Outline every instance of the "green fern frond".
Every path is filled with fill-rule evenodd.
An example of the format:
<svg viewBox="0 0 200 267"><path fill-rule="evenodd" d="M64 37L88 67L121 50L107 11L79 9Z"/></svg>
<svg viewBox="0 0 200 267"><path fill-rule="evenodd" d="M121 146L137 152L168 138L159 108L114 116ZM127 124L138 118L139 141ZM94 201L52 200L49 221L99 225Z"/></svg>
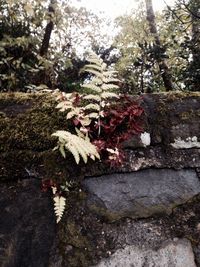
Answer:
<svg viewBox="0 0 200 267"><path fill-rule="evenodd" d="M101 88L95 85L96 84L89 83L88 84L84 84L80 87L85 88L86 88L96 92L99 93L103 92L102 91Z"/></svg>
<svg viewBox="0 0 200 267"><path fill-rule="evenodd" d="M97 72L102 72L103 70L102 65L94 64L87 64L82 70L82 72L90 72L90 69L93 69L99 71Z"/></svg>
<svg viewBox="0 0 200 267"><path fill-rule="evenodd" d="M114 98L118 98L119 96L117 94L110 92L103 92L101 95L101 96L103 99Z"/></svg>
<svg viewBox="0 0 200 267"><path fill-rule="evenodd" d="M113 77L108 78L104 77L103 80L104 83L113 83L117 82L115 83L120 82L120 80L116 78L111 78Z"/></svg>
<svg viewBox="0 0 200 267"><path fill-rule="evenodd" d="M97 104L96 104L91 103L87 105L83 108L86 110L95 110L99 111L100 110L100 106Z"/></svg>
<svg viewBox="0 0 200 267"><path fill-rule="evenodd" d="M97 102L101 101L101 97L97 95L90 94L85 96L84 95L83 99L88 100L97 101Z"/></svg>
<svg viewBox="0 0 200 267"><path fill-rule="evenodd" d="M95 146L90 142L87 132L87 127L91 124L92 120L101 119L104 115L104 108L106 104L105 98L106 99L118 98L118 95L112 91L119 88L119 87L116 83L121 81L115 77L116 71L108 70L106 64L96 54L92 53L88 59L89 64L86 65L82 70L82 72L89 72L92 76L90 82L82 85L83 89L87 89L86 92L91 91L88 95L78 95L81 101L75 107L74 103L77 98L77 93L64 94L58 99L62 101L64 95L65 100L58 104L57 107L61 111L68 111L67 115L67 119L73 119L73 117L77 117L80 123L80 130L76 129L77 135L71 133L67 131L57 131L52 135L58 137L58 146L54 149L59 149L64 158L67 149L73 156L77 164L79 163L82 158L86 164L88 160L88 157L94 160L97 158L100 159L100 157Z"/></svg>
<svg viewBox="0 0 200 267"><path fill-rule="evenodd" d="M119 89L119 86L114 84L104 84L100 87L104 90L110 90L115 89Z"/></svg>

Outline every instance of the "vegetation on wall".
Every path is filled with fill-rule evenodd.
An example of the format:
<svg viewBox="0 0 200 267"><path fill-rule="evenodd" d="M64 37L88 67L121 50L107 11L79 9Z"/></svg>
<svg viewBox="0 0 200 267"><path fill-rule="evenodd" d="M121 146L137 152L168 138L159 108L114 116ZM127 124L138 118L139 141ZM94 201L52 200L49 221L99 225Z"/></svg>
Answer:
<svg viewBox="0 0 200 267"><path fill-rule="evenodd" d="M91 77L82 85L83 93L74 92L66 94L62 92L57 98L59 102L56 108L61 112L66 112L66 119L69 123L71 130L59 130L51 135L58 138L58 143L57 148L65 159L68 150L73 156L77 165L82 158L85 164L89 159L95 160L95 159L107 161L112 166L122 164L125 155L122 146L123 142L127 140L134 135L139 134L143 132L141 118L144 109L131 100L129 96L120 95L118 92L119 86L116 84L120 81L116 77L116 72L109 70L106 64L95 54L91 54L88 58L89 64L86 64L82 71L89 73ZM58 185L51 186L54 192L55 210L59 222L64 210L65 201L63 200L62 191L57 190Z"/></svg>
<svg viewBox="0 0 200 267"><path fill-rule="evenodd" d="M82 159L86 164L89 160L101 159L113 166L123 163L124 155L122 144L133 135L142 133L141 118L144 110L130 97L122 93L146 93L174 90L181 90L200 91L200 85L200 4L198 0L185 0L177 1L173 7L167 6L163 13L154 13L151 0L142 1L139 9L116 19L115 24L118 29L118 34L112 39L103 32L105 21L84 8L76 8L71 1L49 0L0 0L0 92L15 92L13 91L34 92L49 89L53 90L60 89L57 98L58 104L56 109L66 114L68 129L61 129L52 134L58 141L57 148L65 158L70 151L78 165ZM62 186L51 182L46 187L52 188L54 197L56 215L59 222L64 211L65 200L62 192L67 191L68 185L63 191ZM97 55L93 53L88 57L88 50L96 51ZM120 79L117 79L115 69L119 74Z"/></svg>

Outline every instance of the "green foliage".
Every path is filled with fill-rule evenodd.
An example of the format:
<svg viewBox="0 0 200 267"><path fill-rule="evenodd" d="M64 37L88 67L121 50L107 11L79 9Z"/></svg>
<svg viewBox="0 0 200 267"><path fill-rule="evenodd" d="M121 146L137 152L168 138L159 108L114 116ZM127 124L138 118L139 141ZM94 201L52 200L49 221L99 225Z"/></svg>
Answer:
<svg viewBox="0 0 200 267"><path fill-rule="evenodd" d="M85 42L90 46L97 42L97 39L102 39L99 30L99 25L103 22L97 16L83 8L76 8L68 1L63 2L54 0L50 1L38 0L2 0L0 3L1 16L0 14L0 91L35 91L40 90L41 84L53 89L58 88L70 91L74 89L74 82L79 83L78 74L80 67L82 67L84 61L79 56L77 51L81 45L83 47ZM53 24L53 31L50 37L50 42L47 55L41 56L40 51L45 36L46 26L50 20ZM49 12L49 7L53 7L55 12Z"/></svg>
<svg viewBox="0 0 200 267"><path fill-rule="evenodd" d="M158 55L166 61L171 73L175 89L182 90L199 90L200 64L199 60L200 56L200 47L199 28L200 18L199 14L200 2L196 0L181 0L176 2L175 7L169 7L162 13L156 13L156 21L160 40L162 45L162 49L156 50L154 44L154 39L149 30L146 19L146 10L142 5L137 11L133 11L130 15L127 15L117 18L116 25L121 28L115 39L114 45L118 50L118 60L116 64L116 68L125 85L123 90L130 92L152 92L165 90L162 83L161 74L158 65L155 59Z"/></svg>

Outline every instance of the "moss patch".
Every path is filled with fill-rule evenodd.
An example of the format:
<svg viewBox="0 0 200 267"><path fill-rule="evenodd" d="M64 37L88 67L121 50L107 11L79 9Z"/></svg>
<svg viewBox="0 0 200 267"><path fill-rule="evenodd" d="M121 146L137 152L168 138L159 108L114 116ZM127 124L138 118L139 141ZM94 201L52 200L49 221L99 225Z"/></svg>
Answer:
<svg viewBox="0 0 200 267"><path fill-rule="evenodd" d="M39 168L43 163L43 159L49 157L49 155L53 154L52 150L56 143L56 139L52 138L51 135L55 130L67 128L66 123L65 115L55 110L56 102L55 97L50 94L33 94L17 93L13 94L3 93L0 96L0 110L3 114L0 118L0 164L2 167L0 171L0 177L3 178L13 179L28 176L25 168L30 169Z"/></svg>
<svg viewBox="0 0 200 267"><path fill-rule="evenodd" d="M53 96L44 94L44 95L38 94L40 95L24 94L16 94L14 98L12 94L0 94L0 110L6 114L6 117L0 117L0 142L1 144L0 151L6 151L10 149L21 149L26 150L41 151L49 149L53 147L55 143L51 135L55 130L62 129L66 128L66 121L65 116L61 113L56 112L55 107L56 103ZM10 113L11 106L13 111L17 106L16 110L17 114Z"/></svg>

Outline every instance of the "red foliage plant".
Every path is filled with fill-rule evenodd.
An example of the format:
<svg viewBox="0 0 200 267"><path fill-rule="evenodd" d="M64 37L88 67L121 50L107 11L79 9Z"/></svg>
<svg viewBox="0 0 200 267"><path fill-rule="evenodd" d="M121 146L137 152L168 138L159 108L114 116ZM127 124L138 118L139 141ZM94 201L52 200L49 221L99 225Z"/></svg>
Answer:
<svg viewBox="0 0 200 267"><path fill-rule="evenodd" d="M91 142L97 147L98 151L101 155L102 159L106 159L110 164L112 166L119 165L123 162L124 156L124 152L122 147L122 143L127 140L134 135L139 134L143 132L142 123L141 117L144 112L143 108L135 101L129 96L121 95L117 101L110 105L105 107L102 116L99 120L98 123L92 122L87 128Z"/></svg>
<svg viewBox="0 0 200 267"><path fill-rule="evenodd" d="M120 97L114 102L108 105L104 106L101 116L98 121L93 119L89 126L83 128L80 121L76 118L72 120L73 124L84 132L85 131L89 134L90 140L96 147L98 151L101 156L101 159L109 163L111 167L118 166L122 164L125 158L125 154L123 148L123 142L129 139L134 135L139 134L143 132L142 124L142 120L141 118L144 112L143 108L135 101L129 96L124 95L120 95ZM42 181L42 190L46 192L49 188L56 187L57 191L57 195L61 195L62 191L59 184L54 181L50 179L47 179ZM79 106L81 103L81 98L78 93L75 95L74 106Z"/></svg>

